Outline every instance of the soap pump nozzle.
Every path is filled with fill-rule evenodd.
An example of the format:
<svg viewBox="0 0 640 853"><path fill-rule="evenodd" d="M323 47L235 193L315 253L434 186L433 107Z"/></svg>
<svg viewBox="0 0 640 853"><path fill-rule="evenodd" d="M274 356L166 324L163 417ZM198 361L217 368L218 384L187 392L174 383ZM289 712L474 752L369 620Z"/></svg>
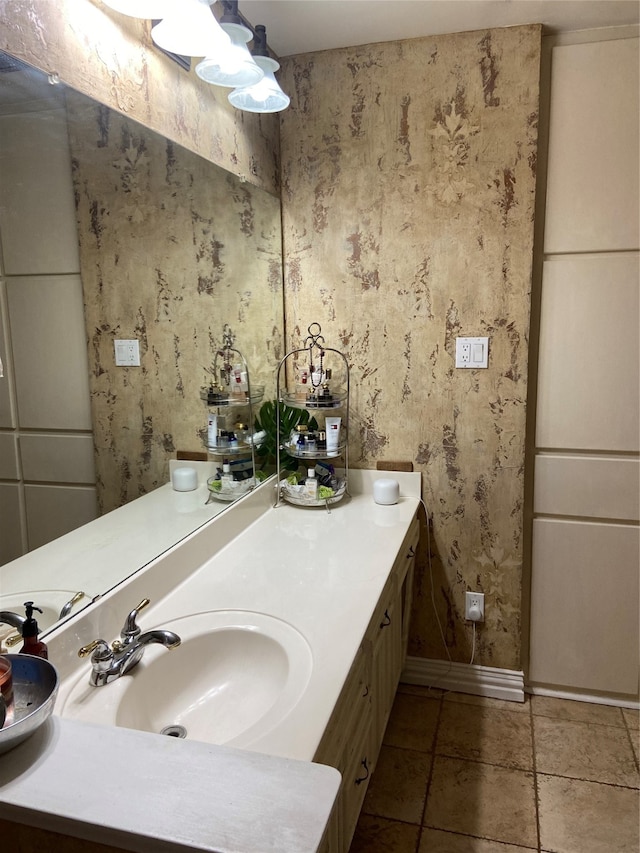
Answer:
<svg viewBox="0 0 640 853"><path fill-rule="evenodd" d="M48 659L48 650L46 644L38 639L39 629L37 621L33 616L33 611L43 612L39 607L35 606L33 601L24 602L26 618L22 628L22 635L24 642L20 652Z"/></svg>

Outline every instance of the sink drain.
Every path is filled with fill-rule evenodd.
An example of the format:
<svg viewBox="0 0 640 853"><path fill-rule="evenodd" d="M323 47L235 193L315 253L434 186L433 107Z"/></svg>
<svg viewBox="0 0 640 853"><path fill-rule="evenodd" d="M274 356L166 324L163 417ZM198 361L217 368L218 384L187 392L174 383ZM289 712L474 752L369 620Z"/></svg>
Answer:
<svg viewBox="0 0 640 853"><path fill-rule="evenodd" d="M161 735L177 738L186 738L187 732L186 728L177 724L164 727L160 732Z"/></svg>

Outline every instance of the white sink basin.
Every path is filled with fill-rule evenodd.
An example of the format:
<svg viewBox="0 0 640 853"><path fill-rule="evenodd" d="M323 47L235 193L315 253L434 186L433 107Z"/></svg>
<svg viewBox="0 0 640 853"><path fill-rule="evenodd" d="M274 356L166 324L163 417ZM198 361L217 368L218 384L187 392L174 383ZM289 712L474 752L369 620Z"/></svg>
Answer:
<svg viewBox="0 0 640 853"><path fill-rule="evenodd" d="M312 668L312 654L306 639L288 623L261 613L229 610L203 613L178 619L155 626L176 632L182 639L181 646L169 651L160 645L147 645L142 661L128 674L107 685L96 687L89 684L89 667L68 686L62 685L56 713L64 717L158 733L177 734L183 727L187 738L212 743L246 747L282 721L298 702L308 683Z"/></svg>

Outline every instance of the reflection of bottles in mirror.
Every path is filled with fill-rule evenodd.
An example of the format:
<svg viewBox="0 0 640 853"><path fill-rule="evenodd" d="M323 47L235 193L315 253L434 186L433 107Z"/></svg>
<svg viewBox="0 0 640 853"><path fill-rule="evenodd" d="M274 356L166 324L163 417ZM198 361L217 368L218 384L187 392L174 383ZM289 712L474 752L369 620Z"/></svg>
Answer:
<svg viewBox="0 0 640 853"><path fill-rule="evenodd" d="M207 428L207 442L209 447L215 447L217 443L218 428L217 423L217 416L209 411L208 415Z"/></svg>
<svg viewBox="0 0 640 853"><path fill-rule="evenodd" d="M246 398L248 389L247 374L240 363L233 366L231 373L231 380L230 395L234 398Z"/></svg>
<svg viewBox="0 0 640 853"><path fill-rule="evenodd" d="M226 493L230 492L233 486L233 475L231 474L230 465L228 462L224 462L223 464L221 480L221 491Z"/></svg>
<svg viewBox="0 0 640 853"><path fill-rule="evenodd" d="M295 386L294 396L296 400L303 402L306 400L309 387L309 372L308 367L297 367L297 379Z"/></svg>

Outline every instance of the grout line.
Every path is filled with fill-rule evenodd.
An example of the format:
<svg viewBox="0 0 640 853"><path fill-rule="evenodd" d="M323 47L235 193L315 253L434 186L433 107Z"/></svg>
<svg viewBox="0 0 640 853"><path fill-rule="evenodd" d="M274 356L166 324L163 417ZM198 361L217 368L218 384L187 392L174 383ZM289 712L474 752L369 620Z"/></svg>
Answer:
<svg viewBox="0 0 640 853"><path fill-rule="evenodd" d="M623 720L632 754L637 770L640 774L640 731L631 728L624 714L622 714ZM637 751L634 742L634 734L636 735L639 743L639 747Z"/></svg>
<svg viewBox="0 0 640 853"><path fill-rule="evenodd" d="M444 693L440 698L440 704L436 721L431 747L431 760L429 773L426 787L424 804L420 822L420 830L418 836L418 847L415 849L418 850L421 842L423 828L425 823L426 814L433 777L436 758L436 749L443 709L443 704Z"/></svg>
<svg viewBox="0 0 640 853"><path fill-rule="evenodd" d="M569 780L572 781L578 781L590 784L606 786L612 788L616 788L624 790L637 791L639 790L638 785L627 785L620 783L609 782L585 778L583 777L563 775L564 774L539 771L538 775L542 776Z"/></svg>
<svg viewBox="0 0 640 853"><path fill-rule="evenodd" d="M530 727L531 735L532 757L534 792L534 799L535 811L536 827L538 843L538 851L542 851L541 837L540 814L540 807L538 781L538 774L537 767L535 734L533 704L530 698L529 703Z"/></svg>

